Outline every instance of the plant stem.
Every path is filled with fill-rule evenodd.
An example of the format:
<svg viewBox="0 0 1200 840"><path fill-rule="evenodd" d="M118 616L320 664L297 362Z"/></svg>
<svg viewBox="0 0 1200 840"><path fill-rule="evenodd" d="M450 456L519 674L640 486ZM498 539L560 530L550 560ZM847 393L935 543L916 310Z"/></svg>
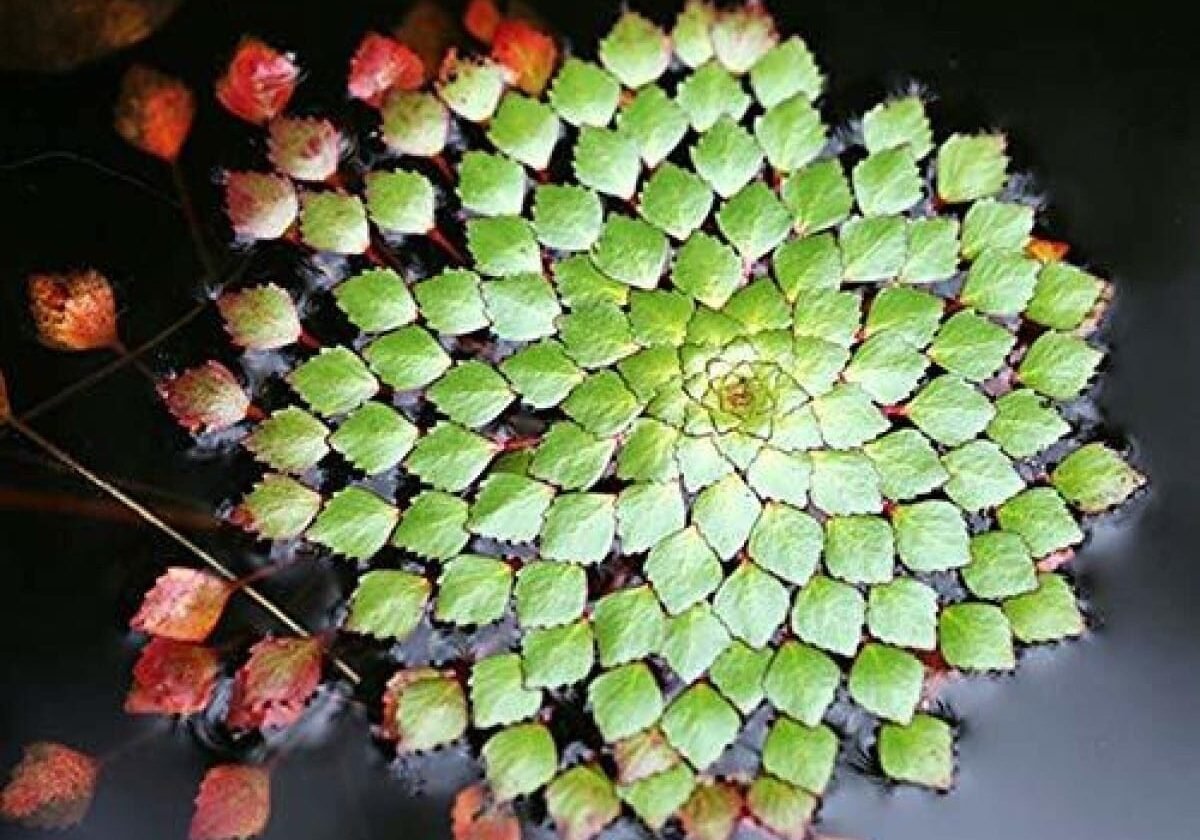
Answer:
<svg viewBox="0 0 1200 840"><path fill-rule="evenodd" d="M180 208L191 236L197 255L206 274L212 276L215 272L215 264L204 239L203 232L191 193L181 166L177 161L171 163L172 176L180 204Z"/></svg>

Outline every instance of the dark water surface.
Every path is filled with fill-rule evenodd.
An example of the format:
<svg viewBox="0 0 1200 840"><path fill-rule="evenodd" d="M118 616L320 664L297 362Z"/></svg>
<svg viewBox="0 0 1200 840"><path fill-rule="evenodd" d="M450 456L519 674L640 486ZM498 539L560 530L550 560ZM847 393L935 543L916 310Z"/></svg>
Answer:
<svg viewBox="0 0 1200 840"><path fill-rule="evenodd" d="M934 115L942 130L994 125L1010 132L1017 162L1051 198L1052 232L1075 245L1073 256L1116 281L1118 300L1106 334L1114 349L1099 400L1111 425L1130 439L1154 486L1149 496L1095 530L1076 567L1098 629L1081 643L1027 657L1015 678L961 683L946 694L952 711L963 719L959 785L948 797L886 789L870 780L843 774L824 806L827 830L866 840L1192 840L1200 836L1200 532L1200 249L1200 58L1189 22L1167 2L1143 2L1112 13L1092 4L908 2L773 3L786 28L805 34L831 78L827 117L844 120L915 78L939 96ZM120 709L137 649L122 627L163 562L187 562L178 550L149 531L116 521L0 508L0 766L11 767L25 741L54 738L110 758L89 820L66 836L88 840L183 837L196 784L209 758L186 728L125 717ZM112 98L127 55L64 79L0 78L0 358L18 408L33 404L106 361L52 354L37 347L21 314L22 279L30 269L90 264L108 272L119 286L126 343L137 345L194 305L200 269L173 208L155 196L77 163L53 159L15 169L6 164L51 150L72 150L166 189L168 173L120 145L108 129ZM275 811L267 838L376 840L447 836L447 799L464 778L435 765L396 773L369 737L365 712L329 696L308 727L289 740L274 777ZM213 201L208 179L215 161L246 146L226 120L212 120L211 79L239 34L251 30L300 53L311 73L297 100L304 105L334 102L346 61L363 29L396 19L402 2L307 3L192 0L171 26L135 54L189 79L202 94L201 130L189 151L188 170L202 204ZM127 370L37 421L38 428L104 474L123 479L147 501L203 513L245 488L248 477L218 453L193 451L152 399L145 378ZM91 500L87 491L7 434L0 437L0 489ZM552 23L584 44L612 18L610 2L541 2ZM148 359L158 372L196 361L213 324L205 318ZM293 610L314 624L337 593L331 585L298 587L285 573L276 581ZM248 544L227 532L199 535L229 556ZM43 836L0 825L0 838ZM247 609L242 627L262 619Z"/></svg>

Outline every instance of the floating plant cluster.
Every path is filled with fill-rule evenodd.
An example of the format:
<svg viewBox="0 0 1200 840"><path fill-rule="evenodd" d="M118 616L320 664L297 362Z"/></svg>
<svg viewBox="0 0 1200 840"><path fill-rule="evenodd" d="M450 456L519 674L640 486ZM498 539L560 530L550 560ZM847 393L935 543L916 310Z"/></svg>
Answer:
<svg viewBox="0 0 1200 840"><path fill-rule="evenodd" d="M447 53L434 75L404 42L371 34L352 61L349 94L374 116L370 133L346 137L348 121L285 114L299 74L290 57L248 39L216 91L228 111L266 129L262 167L225 175L226 207L236 238L290 254L308 278L227 289L216 303L234 344L285 369L263 408L225 364L211 360L162 383L169 410L198 435L246 424L245 447L266 469L231 518L265 540L307 542L359 571L340 628L395 656L395 672L376 703L381 735L413 754L464 741L478 747L487 783L455 815L468 837L475 820L511 820L511 802L534 799L565 838L586 840L627 812L655 830L677 817L690 837L725 839L743 818L783 837L803 837L848 742L869 750L889 780L947 790L954 773L954 725L939 716L935 689L948 674L1013 671L1022 649L1081 635L1086 625L1064 565L1084 536L1085 518L1123 503L1143 482L1117 450L1093 440L1073 404L1086 396L1104 354L1091 337L1110 295L1106 283L1065 261L1065 246L1035 236L1036 208L1011 182L1004 138L992 132L935 138L922 98L906 94L871 107L849 131L826 126L819 105L825 78L803 40L779 35L764 8L690 2L668 29L627 10L590 57L559 57L557 43L527 21L503 19L492 2L471 2L466 26L489 53ZM178 568L160 579L133 624L153 637L139 662L129 710L190 714L209 705L221 664L204 643L236 586L205 572ZM313 638L261 640L235 677L226 722L234 730L292 725L320 683L325 644Z"/></svg>

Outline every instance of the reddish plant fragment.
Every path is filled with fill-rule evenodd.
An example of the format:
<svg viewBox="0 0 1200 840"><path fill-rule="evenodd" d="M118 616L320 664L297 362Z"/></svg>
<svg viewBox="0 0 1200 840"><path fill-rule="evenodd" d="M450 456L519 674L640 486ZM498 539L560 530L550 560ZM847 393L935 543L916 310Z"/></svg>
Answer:
<svg viewBox="0 0 1200 840"><path fill-rule="evenodd" d="M132 714L159 714L186 715L199 712L207 708L213 696L220 670L220 662L216 653L209 647L154 637L144 649L133 671L134 683L125 701L125 711Z"/></svg>
<svg viewBox="0 0 1200 840"><path fill-rule="evenodd" d="M246 417L251 408L249 398L236 378L224 365L215 361L208 362L166 379L159 384L159 392L171 414L188 432L218 431L231 427Z"/></svg>
<svg viewBox="0 0 1200 840"><path fill-rule="evenodd" d="M195 116L195 101L191 90L180 80L143 65L134 65L124 74L115 108L114 123L117 133L126 141L140 150L169 162L175 161L188 137Z"/></svg>
<svg viewBox="0 0 1200 840"><path fill-rule="evenodd" d="M109 281L99 272L88 269L61 274L33 274L28 281L28 295L30 310L41 343L53 349L71 351L87 351L118 346L115 297Z"/></svg>
<svg viewBox="0 0 1200 840"><path fill-rule="evenodd" d="M321 644L317 639L287 638L268 638L256 644L250 651L250 657L238 672L234 683L227 720L230 726L239 729L271 728L286 727L297 721L320 683L323 653Z"/></svg>
<svg viewBox="0 0 1200 840"><path fill-rule="evenodd" d="M1075 549L1068 547L1051 553L1040 559L1036 564L1037 570L1043 573L1049 573L1054 572L1071 563L1075 557Z"/></svg>
<svg viewBox="0 0 1200 840"><path fill-rule="evenodd" d="M283 173L297 180L318 182L325 181L335 174L341 154L342 138L336 127L328 120L317 118L298 118L278 117L271 121L269 128L269 156L273 165Z"/></svg>
<svg viewBox="0 0 1200 840"><path fill-rule="evenodd" d="M0 422L8 420L12 415L11 405L8 394L7 383L2 371L0 371Z"/></svg>
<svg viewBox="0 0 1200 840"><path fill-rule="evenodd" d="M380 107L387 93L394 89L405 90L415 90L425 82L425 68L420 57L410 48L396 39L375 33L370 33L364 37L351 61L348 85L348 91L351 96L364 101L374 107Z"/></svg>
<svg viewBox="0 0 1200 840"><path fill-rule="evenodd" d="M457 796L451 811L453 840L520 840L520 826L509 804L494 802L486 785L478 784L463 789Z"/></svg>
<svg viewBox="0 0 1200 840"><path fill-rule="evenodd" d="M697 787L679 814L686 836L692 840L727 840L733 834L744 808L744 802L740 791L733 785L720 782L713 782Z"/></svg>
<svg viewBox="0 0 1200 840"><path fill-rule="evenodd" d="M1031 257L1043 263L1056 262L1065 259L1070 249L1069 243L1033 237L1026 247L1026 253Z"/></svg>
<svg viewBox="0 0 1200 840"><path fill-rule="evenodd" d="M260 125L277 116L284 108L292 96L299 76L299 69L288 55L278 51L261 40L248 36L241 41L224 75L218 80L216 90L217 99L231 113L253 124Z"/></svg>
<svg viewBox="0 0 1200 840"><path fill-rule="evenodd" d="M150 635L181 642L199 643L207 639L218 622L234 589L231 583L210 573L185 567L172 567L157 579L154 586L145 596L139 610L129 622L133 629Z"/></svg>
<svg viewBox="0 0 1200 840"><path fill-rule="evenodd" d="M245 765L219 765L208 770L200 786L195 802L195 810L189 829L189 840L233 840L258 836L265 830L270 814L270 779L268 771L261 767Z"/></svg>
<svg viewBox="0 0 1200 840"><path fill-rule="evenodd" d="M505 20L497 27L492 44L492 57L511 72L517 88L532 96L539 96L545 88L558 60L558 48L554 39L525 21L517 20Z"/></svg>
<svg viewBox="0 0 1200 840"><path fill-rule="evenodd" d="M217 307L225 323L226 329L235 345L251 350L271 350L288 346L299 340L303 332L296 306L290 295L283 289L273 283L224 293L217 300Z"/></svg>
<svg viewBox="0 0 1200 840"><path fill-rule="evenodd" d="M34 828L65 828L78 824L86 814L94 794L100 764L92 757L56 743L38 742L26 747L21 761L12 771L9 783L0 793L0 817Z"/></svg>
<svg viewBox="0 0 1200 840"><path fill-rule="evenodd" d="M491 44L503 18L495 0L470 0L465 11L463 19L464 27L471 36L486 44Z"/></svg>
<svg viewBox="0 0 1200 840"><path fill-rule="evenodd" d="M395 37L410 48L421 58L425 71L425 78L433 78L440 67L445 53L462 35L456 19L443 0L417 0L409 9L402 23L394 32Z"/></svg>
<svg viewBox="0 0 1200 840"><path fill-rule="evenodd" d="M292 225L298 215L299 203L294 185L288 178L274 174L251 172L230 172L225 175L225 203L227 215L236 236L246 239L276 239L283 236Z"/></svg>

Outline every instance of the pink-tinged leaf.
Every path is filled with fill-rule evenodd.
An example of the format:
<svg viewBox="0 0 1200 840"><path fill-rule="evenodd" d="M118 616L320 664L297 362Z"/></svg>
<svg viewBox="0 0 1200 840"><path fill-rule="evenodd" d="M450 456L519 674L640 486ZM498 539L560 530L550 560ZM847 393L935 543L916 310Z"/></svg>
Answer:
<svg viewBox="0 0 1200 840"><path fill-rule="evenodd" d="M215 361L209 361L204 364L163 380L158 387L169 411L186 430L193 433L218 431L231 427L245 418L250 408L249 398L236 378L224 365Z"/></svg>
<svg viewBox="0 0 1200 840"><path fill-rule="evenodd" d="M501 24L503 18L495 0L469 0L463 19L464 27L471 36L486 44L492 44L497 29Z"/></svg>
<svg viewBox="0 0 1200 840"><path fill-rule="evenodd" d="M496 28L492 42L492 57L510 71L516 87L531 96L539 96L544 90L557 63L559 50L555 40L527 22L519 20L505 20Z"/></svg>
<svg viewBox="0 0 1200 840"><path fill-rule="evenodd" d="M129 143L140 150L169 162L175 161L188 137L195 115L195 103L193 93L183 82L147 66L135 65L128 70L123 78L115 109L114 123L117 133Z"/></svg>
<svg viewBox="0 0 1200 840"><path fill-rule="evenodd" d="M87 351L118 346L115 298L110 284L104 276L92 269L62 274L35 274L28 279L28 295L30 310L40 341L50 348L69 351Z"/></svg>
<svg viewBox="0 0 1200 840"><path fill-rule="evenodd" d="M742 812L744 804L741 794L737 788L732 785L720 782L710 782L698 786L679 813L687 837L693 840L727 840L733 833Z"/></svg>
<svg viewBox="0 0 1200 840"><path fill-rule="evenodd" d="M272 728L286 727L297 721L320 683L323 653L321 643L315 639L287 638L268 638L256 644L251 650L249 659L238 672L234 683L227 720L230 726L239 729Z"/></svg>
<svg viewBox="0 0 1200 840"><path fill-rule="evenodd" d="M217 306L225 322L226 328L235 344L250 350L267 350L276 349L290 345L299 339L303 331L295 303L285 290L274 284L267 285L226 293L217 299Z"/></svg>
<svg viewBox="0 0 1200 840"><path fill-rule="evenodd" d="M265 768L245 765L221 765L211 768L205 775L195 801L195 810L189 830L189 840L237 840L259 836L265 829L270 815L270 776Z"/></svg>
<svg viewBox="0 0 1200 840"><path fill-rule="evenodd" d="M206 646L179 642L163 638L153 638L145 648L133 671L134 683L126 699L125 711L132 714L158 714L187 715L203 711L211 701L220 671L220 662L215 652Z"/></svg>
<svg viewBox="0 0 1200 840"><path fill-rule="evenodd" d="M206 572L184 567L172 567L158 578L154 586L145 596L139 610L130 621L131 629L150 635L181 642L199 643L207 639L218 622L234 589L228 581Z"/></svg>
<svg viewBox="0 0 1200 840"><path fill-rule="evenodd" d="M245 239L276 239L284 235L295 221L299 211L299 201L294 185L288 178L274 174L250 172L231 172L226 174L225 183L226 211L235 235Z"/></svg>
<svg viewBox="0 0 1200 840"><path fill-rule="evenodd" d="M65 828L78 824L86 814L94 794L99 768L98 762L89 756L59 744L39 741L26 747L21 761L13 770L8 784L0 793L0 817L34 828Z"/></svg>
<svg viewBox="0 0 1200 840"><path fill-rule="evenodd" d="M426 73L421 58L410 48L394 38L374 33L370 33L364 37L351 61L348 85L348 91L351 96L364 101L374 107L379 107L388 92L394 89L403 90L416 90L424 83Z"/></svg>
<svg viewBox="0 0 1200 840"><path fill-rule="evenodd" d="M289 55L280 52L257 38L246 37L239 45L225 73L217 82L216 93L219 102L231 113L253 124L263 124L278 115L292 97L299 75L299 70Z"/></svg>
<svg viewBox="0 0 1200 840"><path fill-rule="evenodd" d="M278 117L271 121L269 128L269 157L274 166L283 173L297 180L317 182L325 181L336 172L342 148L342 138L336 127L327 120L318 118L298 118Z"/></svg>
<svg viewBox="0 0 1200 840"><path fill-rule="evenodd" d="M678 753L669 745L659 728L651 728L623 740L614 745L613 754L618 770L618 781L623 785L631 785L643 779L669 770L677 765L680 760Z"/></svg>
<svg viewBox="0 0 1200 840"><path fill-rule="evenodd" d="M509 803L496 803L486 785L478 784L463 789L457 796L452 809L452 832L454 840L520 840L520 827Z"/></svg>

